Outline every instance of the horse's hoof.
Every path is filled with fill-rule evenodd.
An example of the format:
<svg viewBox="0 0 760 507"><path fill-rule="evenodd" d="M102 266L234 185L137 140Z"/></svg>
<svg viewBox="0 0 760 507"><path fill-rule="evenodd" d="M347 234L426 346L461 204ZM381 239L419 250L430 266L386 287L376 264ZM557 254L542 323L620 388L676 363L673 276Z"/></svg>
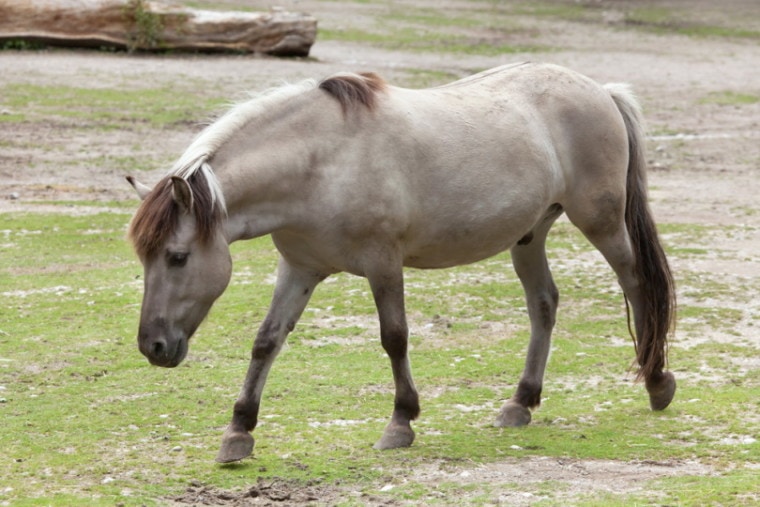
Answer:
<svg viewBox="0 0 760 507"><path fill-rule="evenodd" d="M222 463L230 463L239 461L251 455L254 445L254 438L247 432L234 432L226 431L223 437L221 447L215 461Z"/></svg>
<svg viewBox="0 0 760 507"><path fill-rule="evenodd" d="M676 382L674 376L671 372L665 372L655 381L646 380L646 388L649 394L650 400L650 405L651 409L657 411L664 410L671 402L674 396L676 389Z"/></svg>
<svg viewBox="0 0 760 507"><path fill-rule="evenodd" d="M410 425L399 425L389 424L386 428L382 437L373 447L375 450L386 450L407 447L411 446L415 438L415 434Z"/></svg>
<svg viewBox="0 0 760 507"><path fill-rule="evenodd" d="M494 424L495 427L518 427L528 425L531 421L531 413L529 409L516 402L509 400L502 408Z"/></svg>

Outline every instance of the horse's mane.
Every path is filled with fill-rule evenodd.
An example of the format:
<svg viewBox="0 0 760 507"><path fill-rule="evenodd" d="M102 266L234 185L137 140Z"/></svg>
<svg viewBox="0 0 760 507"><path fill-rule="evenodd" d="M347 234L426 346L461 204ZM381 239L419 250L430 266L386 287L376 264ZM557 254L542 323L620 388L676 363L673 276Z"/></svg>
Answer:
<svg viewBox="0 0 760 507"><path fill-rule="evenodd" d="M377 93L383 91L386 87L386 83L381 77L374 73L369 73L353 74L347 73L333 76L324 80L319 84L319 88L325 91L340 102L344 114L349 108L361 105L370 110L374 110L376 103Z"/></svg>
<svg viewBox="0 0 760 507"><path fill-rule="evenodd" d="M234 106L200 133L168 172L144 199L131 222L128 234L139 256L145 258L155 255L176 229L181 211L173 199L171 177L184 178L189 184L193 194L193 212L196 220L199 240L204 243L211 239L218 225L226 214L226 204L220 185L208 161L232 136L248 123L273 107L305 92L317 88L325 91L339 102L344 112L358 105L362 105L371 110L376 106L376 93L385 88L385 82L375 74L339 74L319 82L308 80L271 89Z"/></svg>

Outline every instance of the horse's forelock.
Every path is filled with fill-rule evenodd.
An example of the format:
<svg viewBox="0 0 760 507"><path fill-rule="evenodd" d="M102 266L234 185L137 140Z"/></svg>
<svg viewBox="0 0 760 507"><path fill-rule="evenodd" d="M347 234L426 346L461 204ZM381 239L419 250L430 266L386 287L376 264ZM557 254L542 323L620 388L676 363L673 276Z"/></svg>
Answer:
<svg viewBox="0 0 760 507"><path fill-rule="evenodd" d="M142 258L151 258L157 254L177 228L181 211L179 206L173 199L170 175L161 180L147 196L138 209L130 225L129 236L138 255ZM223 216L223 203L217 202L215 189L211 187L203 171L197 171L188 176L187 180L193 193L193 212L196 224L197 239L204 244L211 240Z"/></svg>
<svg viewBox="0 0 760 507"><path fill-rule="evenodd" d="M129 236L139 257L144 258L151 258L163 246L168 238L176 229L179 216L179 207L173 200L169 177L164 177L153 189L142 202L131 222L129 230Z"/></svg>
<svg viewBox="0 0 760 507"><path fill-rule="evenodd" d="M188 178L193 193L194 211L198 238L203 243L208 243L215 233L216 229L226 212L223 197L218 186L216 179L207 164L203 164L202 169L198 171Z"/></svg>

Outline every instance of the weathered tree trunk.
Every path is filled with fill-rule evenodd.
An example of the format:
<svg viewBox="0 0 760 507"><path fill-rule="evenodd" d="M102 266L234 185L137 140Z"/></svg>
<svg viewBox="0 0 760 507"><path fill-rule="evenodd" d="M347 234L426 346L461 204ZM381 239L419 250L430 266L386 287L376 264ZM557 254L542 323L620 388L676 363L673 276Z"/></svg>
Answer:
<svg viewBox="0 0 760 507"><path fill-rule="evenodd" d="M104 46L146 51L184 50L193 51L232 51L255 52L284 56L307 56L316 36L317 20L310 15L276 10L262 13L204 11L149 0L0 0L0 40L20 40L40 42L52 45L95 47Z"/></svg>

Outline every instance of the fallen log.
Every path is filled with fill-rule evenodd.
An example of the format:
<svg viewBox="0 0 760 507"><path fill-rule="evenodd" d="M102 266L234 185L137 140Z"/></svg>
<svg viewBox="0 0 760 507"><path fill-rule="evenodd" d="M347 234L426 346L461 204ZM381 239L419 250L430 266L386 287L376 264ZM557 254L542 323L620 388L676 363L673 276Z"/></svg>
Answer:
<svg viewBox="0 0 760 507"><path fill-rule="evenodd" d="M111 47L135 51L227 51L254 52L282 56L307 56L316 38L317 20L310 15L277 10L256 13L248 12L198 10L174 4L145 0L0 0L0 41L24 41L65 46L90 47Z"/></svg>

